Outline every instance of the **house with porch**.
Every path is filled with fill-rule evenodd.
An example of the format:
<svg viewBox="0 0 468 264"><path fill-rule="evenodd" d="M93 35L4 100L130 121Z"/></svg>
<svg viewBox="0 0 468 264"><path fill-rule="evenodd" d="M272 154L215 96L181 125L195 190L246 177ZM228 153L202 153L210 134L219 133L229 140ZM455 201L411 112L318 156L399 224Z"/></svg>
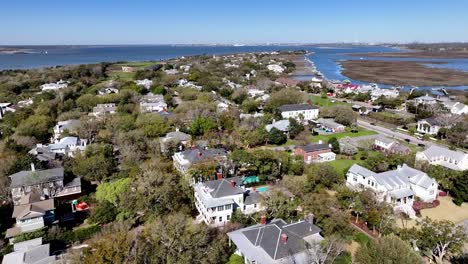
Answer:
<svg viewBox="0 0 468 264"><path fill-rule="evenodd" d="M436 145L432 145L426 149L426 150L416 153L416 161L422 162L427 162L432 165L439 165L451 169L461 171L468 170L468 154L461 151L451 150L447 148Z"/></svg>
<svg viewBox="0 0 468 264"><path fill-rule="evenodd" d="M167 105L164 99L164 95L159 94L148 93L148 94L143 96L140 101L140 111L143 113L154 113L163 112L167 111Z"/></svg>
<svg viewBox="0 0 468 264"><path fill-rule="evenodd" d="M14 209L11 217L17 220L15 226L7 230L6 234L6 238L10 238L14 237L23 233L32 232L41 229L55 221L55 216L54 211L55 207L53 198L51 199L42 200L40 194L36 192L31 192L21 197L18 204L14 206Z"/></svg>
<svg viewBox="0 0 468 264"><path fill-rule="evenodd" d="M97 106L93 108L93 111L89 115L97 117L103 116L109 114L115 114L117 111L117 106L114 104L116 103L109 103L105 104L97 104Z"/></svg>
<svg viewBox="0 0 468 264"><path fill-rule="evenodd" d="M245 263L266 264L272 264L295 263L302 264L313 263L309 249L312 246L317 246L324 238L320 235L321 229L305 219L291 224L281 219L274 219L269 222L266 221L266 218L262 218L259 224L236 230L228 233L229 241L235 244L236 248L235 253L243 257Z"/></svg>
<svg viewBox="0 0 468 264"><path fill-rule="evenodd" d="M298 121L309 121L315 119L317 119L319 114L319 108L310 104L286 104L288 105L283 105L279 107L281 114L284 119L294 118Z"/></svg>
<svg viewBox="0 0 468 264"><path fill-rule="evenodd" d="M227 160L227 152L225 149L217 148L209 149L211 148L205 148L194 146L189 149L180 152L176 152L173 156L173 163L175 168L183 175L187 175L191 166L195 164L204 163L202 162L216 161L221 167ZM197 180L196 179L192 179L193 183Z"/></svg>
<svg viewBox="0 0 468 264"><path fill-rule="evenodd" d="M15 205L19 204L21 197L35 191L43 198L52 198L60 196L67 196L81 193L81 182L78 177L71 181L72 185L69 185L69 182L64 182L64 171L63 167L43 170L35 170L34 164L31 164L31 170L29 171L24 170L16 173L9 176L11 180L10 188L11 190L12 199Z"/></svg>
<svg viewBox="0 0 468 264"><path fill-rule="evenodd" d="M374 141L372 148L373 149L381 152L387 154L409 155L411 153L411 149L410 148L395 140L390 139L382 136L377 136Z"/></svg>
<svg viewBox="0 0 468 264"><path fill-rule="evenodd" d="M312 143L305 145L301 146L297 146L294 151L294 155L298 156L302 156L305 163L309 164L313 162L325 162L332 161L336 159L336 154L332 152L331 148L332 149L330 144L326 144L320 143L317 144Z"/></svg>
<svg viewBox="0 0 468 264"><path fill-rule="evenodd" d="M426 95L414 98L414 103L415 101L416 105L420 104L427 105L432 105L437 104L437 100L433 97L429 96L427 93Z"/></svg>
<svg viewBox="0 0 468 264"><path fill-rule="evenodd" d="M52 144L45 145L41 144L37 144L35 148L38 153L37 149L41 149L44 148L48 149L50 153L53 153L61 155L70 157L74 157L77 153L83 152L86 148L87 144L87 140L78 138L79 137L65 137L58 140L57 140ZM29 152L33 152L33 149L32 151Z"/></svg>
<svg viewBox="0 0 468 264"><path fill-rule="evenodd" d="M412 206L416 196L424 202L432 202L437 198L438 190L438 183L423 172L410 167L405 164L398 166L396 170L389 171L380 173L376 173L354 163L347 173L346 185L352 189L359 190L369 189L373 192L378 200L393 205L395 211L401 211L406 213L411 217L416 217Z"/></svg>
<svg viewBox="0 0 468 264"><path fill-rule="evenodd" d="M265 209L260 205L261 195L257 191L245 189L244 179L240 177L224 178L220 178L212 181L200 182L194 185L195 206L199 213L197 220L211 226L222 226L229 222L234 212L238 210L244 214L251 214Z"/></svg>

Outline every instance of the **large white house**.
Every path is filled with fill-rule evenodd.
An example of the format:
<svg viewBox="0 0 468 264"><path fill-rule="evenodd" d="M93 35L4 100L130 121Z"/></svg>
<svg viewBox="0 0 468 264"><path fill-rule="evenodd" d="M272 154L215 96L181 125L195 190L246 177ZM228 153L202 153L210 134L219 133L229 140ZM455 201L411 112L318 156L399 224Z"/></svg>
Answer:
<svg viewBox="0 0 468 264"><path fill-rule="evenodd" d="M423 151L416 154L416 161L425 161L432 165L439 165L450 169L462 171L463 170L468 170L468 154L460 151L456 151L435 145L431 145L430 147Z"/></svg>
<svg viewBox="0 0 468 264"><path fill-rule="evenodd" d="M189 171L190 167L195 164L211 161L217 161L219 164L223 164L227 159L227 154L226 150L222 149L207 149L199 147L193 147L184 151L178 152L173 155L173 162L175 167L181 174L186 175Z"/></svg>
<svg viewBox="0 0 468 264"><path fill-rule="evenodd" d="M163 95L159 94L148 93L148 94L142 97L140 101L140 111L143 113L147 112L151 112L155 113L167 111L167 105L164 99Z"/></svg>
<svg viewBox="0 0 468 264"><path fill-rule="evenodd" d="M145 79L141 80L136 80L135 83L139 86L141 86L147 89L149 89L153 83L153 81L148 79Z"/></svg>
<svg viewBox="0 0 468 264"><path fill-rule="evenodd" d="M244 263L249 264L281 264L292 263L303 264L314 263L313 252L308 249L319 246L320 241L324 240L320 233L321 229L311 223L310 221L304 220L292 223L288 223L281 219L274 219L267 223L265 219L262 219L260 224L236 230L228 233L229 238L236 246L235 254L239 255L244 258Z"/></svg>
<svg viewBox="0 0 468 264"><path fill-rule="evenodd" d="M49 83L41 85L40 87L42 91L56 91L68 87L68 82L61 80L55 83Z"/></svg>
<svg viewBox="0 0 468 264"><path fill-rule="evenodd" d="M401 165L395 170L380 173L376 173L358 165L354 164L347 172L347 176L346 185L352 189L359 190L369 189L373 191L379 201L386 202L393 205L395 210L399 210L408 213L409 217L414 216L414 212L412 206L416 196L424 202L431 202L436 199L438 192L438 183L423 172L410 167L405 164Z"/></svg>
<svg viewBox="0 0 468 264"><path fill-rule="evenodd" d="M315 106L308 104L290 104L286 105L283 105L279 108L281 112L281 114L284 119L293 118L299 121L309 121L318 118L319 112L319 108Z"/></svg>
<svg viewBox="0 0 468 264"><path fill-rule="evenodd" d="M257 212L263 209L260 204L260 194L254 191L248 190L244 186L242 178L238 177L234 177L232 178L224 178L216 180L198 183L194 185L194 189L195 205L199 213L197 220L205 222L207 225L220 226L225 224L230 221L233 213L238 210L245 214L249 214Z"/></svg>
<svg viewBox="0 0 468 264"><path fill-rule="evenodd" d="M418 104L428 105L432 105L437 103L437 100L433 97L432 97L427 94L426 95L415 98L414 99L415 103Z"/></svg>

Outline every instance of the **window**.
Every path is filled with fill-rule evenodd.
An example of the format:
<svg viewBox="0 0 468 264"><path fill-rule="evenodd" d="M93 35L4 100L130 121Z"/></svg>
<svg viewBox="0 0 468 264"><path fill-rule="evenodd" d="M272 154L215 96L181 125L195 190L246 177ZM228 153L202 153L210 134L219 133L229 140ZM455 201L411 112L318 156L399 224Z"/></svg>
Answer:
<svg viewBox="0 0 468 264"><path fill-rule="evenodd" d="M230 219L230 215L227 215L227 221L231 220Z"/></svg>
<svg viewBox="0 0 468 264"><path fill-rule="evenodd" d="M218 206L217 209L217 211L223 211L224 210L224 206Z"/></svg>
<svg viewBox="0 0 468 264"><path fill-rule="evenodd" d="M429 194L432 195L434 194L434 190L430 190Z"/></svg>
<svg viewBox="0 0 468 264"><path fill-rule="evenodd" d="M246 210L246 205L244 205L243 208L243 210Z"/></svg>
<svg viewBox="0 0 468 264"><path fill-rule="evenodd" d="M370 179L369 181L368 179L368 185L372 184L371 183Z"/></svg>
<svg viewBox="0 0 468 264"><path fill-rule="evenodd" d="M357 177L355 176L353 176L353 181L357 181Z"/></svg>
<svg viewBox="0 0 468 264"><path fill-rule="evenodd" d="M222 222L222 216L219 217L219 222Z"/></svg>
<svg viewBox="0 0 468 264"><path fill-rule="evenodd" d="M365 178L367 177L363 176L363 180L367 179Z"/></svg>
<svg viewBox="0 0 468 264"><path fill-rule="evenodd" d="M231 204L227 204L229 205L225 205L224 208L226 210L231 210L232 207Z"/></svg>
<svg viewBox="0 0 468 264"><path fill-rule="evenodd" d="M254 204L254 208L257 208L257 204Z"/></svg>

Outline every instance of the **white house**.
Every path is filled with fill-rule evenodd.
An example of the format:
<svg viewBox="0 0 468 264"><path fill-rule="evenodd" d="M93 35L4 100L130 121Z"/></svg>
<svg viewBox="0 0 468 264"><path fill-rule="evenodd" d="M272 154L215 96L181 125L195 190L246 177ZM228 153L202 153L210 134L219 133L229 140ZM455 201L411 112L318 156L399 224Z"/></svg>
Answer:
<svg viewBox="0 0 468 264"><path fill-rule="evenodd" d="M12 109L12 104L10 103L0 103L0 119L3 119L3 115L4 116L6 112L16 112L16 111L13 107Z"/></svg>
<svg viewBox="0 0 468 264"><path fill-rule="evenodd" d="M140 110L142 113L149 112L157 112L155 113L167 111L167 105L164 99L164 95L159 94L148 93L148 94L143 96L140 101Z"/></svg>
<svg viewBox="0 0 468 264"><path fill-rule="evenodd" d="M53 129L54 135L53 139L55 140L60 139L63 132L65 131L72 132L76 132L77 128L79 127L81 123L79 120L75 119L68 119L70 120L63 121L59 121L57 124Z"/></svg>
<svg viewBox="0 0 468 264"><path fill-rule="evenodd" d="M244 262L250 264L279 264L294 263L301 264L316 263L313 259L313 253L308 250L312 247L316 247L324 238L320 235L321 229L309 221L305 220L289 223L281 219L274 219L268 222L263 217L259 224L233 231L228 233L229 238L236 246L235 254L239 255L244 258Z"/></svg>
<svg viewBox="0 0 468 264"><path fill-rule="evenodd" d="M410 217L414 217L414 211L412 206L416 196L425 202L432 202L437 198L438 190L438 183L423 172L410 167L405 164L401 165L395 170L380 173L376 173L358 165L354 164L347 172L347 176L346 185L351 188L357 190L369 189L373 191L378 200L392 204L395 211L399 210L407 213Z"/></svg>
<svg viewBox="0 0 468 264"><path fill-rule="evenodd" d="M56 91L68 87L68 82L61 80L55 83L49 83L41 85L40 87L42 91Z"/></svg>
<svg viewBox="0 0 468 264"><path fill-rule="evenodd" d="M22 108L25 107L29 106L33 104L33 99L31 98L27 98L29 99L22 100L18 102L18 107Z"/></svg>
<svg viewBox="0 0 468 264"><path fill-rule="evenodd" d="M423 151L416 154L416 161L425 161L432 165L439 165L450 169L462 171L463 170L468 170L468 154L460 151L454 151L447 148L435 145L431 145L430 147Z"/></svg>
<svg viewBox="0 0 468 264"><path fill-rule="evenodd" d="M437 134L442 126L443 128L443 125L435 118L428 118L426 119L418 120L417 127L417 131L421 133L432 135L437 135Z"/></svg>
<svg viewBox="0 0 468 264"><path fill-rule="evenodd" d="M111 87L107 87L103 88L99 90L98 91L98 95L115 94L119 93L119 90L117 88Z"/></svg>
<svg viewBox="0 0 468 264"><path fill-rule="evenodd" d="M414 100L416 104L425 104L432 105L437 103L436 99L432 97L427 94L425 96L421 96L416 98L414 98Z"/></svg>
<svg viewBox="0 0 468 264"><path fill-rule="evenodd" d="M308 104L290 104L286 105L282 105L279 109L281 112L282 117L286 119L293 118L299 121L309 121L318 118L319 112L319 108L315 106Z"/></svg>
<svg viewBox="0 0 468 264"><path fill-rule="evenodd" d="M139 86L141 86L147 89L149 89L153 83L153 81L148 79L145 79L141 80L136 80L135 83Z"/></svg>
<svg viewBox="0 0 468 264"><path fill-rule="evenodd" d="M89 114L89 115L97 117L102 116L108 114L113 114L117 112L117 105L116 107L115 103L108 103L106 104L99 104L95 107L93 108L93 112Z"/></svg>
<svg viewBox="0 0 468 264"><path fill-rule="evenodd" d="M66 155L70 157L74 157L77 153L84 151L87 145L87 140L78 138L79 137L63 137L65 138L58 139L52 144L47 145L46 147L53 153ZM37 144L37 148L40 148L44 146L41 144Z"/></svg>
<svg viewBox="0 0 468 264"><path fill-rule="evenodd" d="M386 98L397 98L399 95L399 91L396 89L391 89L373 88L370 94L371 96L371 100L374 101L378 99L378 98L382 96Z"/></svg>
<svg viewBox="0 0 468 264"><path fill-rule="evenodd" d="M267 69L276 73L280 73L284 72L285 69L281 66L277 64L269 64L271 65L267 65Z"/></svg>
<svg viewBox="0 0 468 264"><path fill-rule="evenodd" d="M289 119L283 119L285 120L274 121L274 119L272 124L265 125L265 129L268 133L269 132L274 128L275 128L282 132L286 133L290 132L289 131L290 122Z"/></svg>
<svg viewBox="0 0 468 264"><path fill-rule="evenodd" d="M442 103L451 113L457 115L468 114L468 106L462 103L458 102L443 100Z"/></svg>
<svg viewBox="0 0 468 264"><path fill-rule="evenodd" d="M249 214L257 212L263 209L260 204L260 194L256 191L246 190L241 177L234 177L232 178L223 178L216 180L198 183L194 185L194 189L195 205L199 213L197 220L205 222L208 225L217 226L221 226L229 222L234 212L238 210L245 214Z"/></svg>

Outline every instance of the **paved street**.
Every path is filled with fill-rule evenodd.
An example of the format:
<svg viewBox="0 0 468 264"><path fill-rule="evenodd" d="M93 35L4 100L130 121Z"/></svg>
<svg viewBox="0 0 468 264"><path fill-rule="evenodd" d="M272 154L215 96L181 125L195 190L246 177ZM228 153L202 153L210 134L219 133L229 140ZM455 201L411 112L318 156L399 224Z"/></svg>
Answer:
<svg viewBox="0 0 468 264"><path fill-rule="evenodd" d="M402 140L409 139L411 144L423 144L427 146L429 146L433 144L432 142L428 141L419 140L416 138L412 136L401 133L396 130L392 130L387 128L375 125L372 125L368 122L358 119L357 122L358 125L367 129L375 131L381 134L390 138L394 138Z"/></svg>

